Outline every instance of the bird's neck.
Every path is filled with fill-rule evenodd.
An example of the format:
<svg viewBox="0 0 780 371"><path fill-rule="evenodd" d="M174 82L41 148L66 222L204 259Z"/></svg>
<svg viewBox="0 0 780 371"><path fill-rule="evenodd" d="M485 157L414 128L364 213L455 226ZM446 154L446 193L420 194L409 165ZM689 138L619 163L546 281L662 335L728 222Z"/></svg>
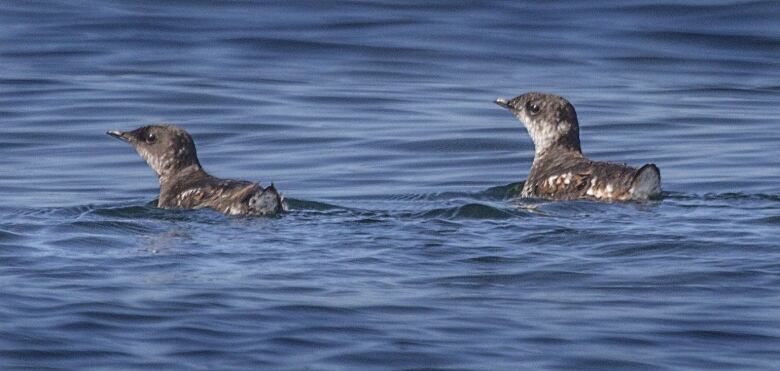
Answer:
<svg viewBox="0 0 780 371"><path fill-rule="evenodd" d="M205 171L202 168L199 163L195 163L190 165L183 168L175 169L171 169L171 171L166 171L158 175L159 182L161 186L168 185L173 185L178 182L184 180L207 175Z"/></svg>
<svg viewBox="0 0 780 371"><path fill-rule="evenodd" d="M544 148L540 152L537 148L533 161L532 168L544 167L544 164L564 162L582 159L584 158L584 156L578 147L574 148L567 146L552 146Z"/></svg>
<svg viewBox="0 0 780 371"><path fill-rule="evenodd" d="M544 157L552 156L569 155L581 157L583 156L579 143L557 143L547 143L543 146L535 143L535 153L534 160Z"/></svg>

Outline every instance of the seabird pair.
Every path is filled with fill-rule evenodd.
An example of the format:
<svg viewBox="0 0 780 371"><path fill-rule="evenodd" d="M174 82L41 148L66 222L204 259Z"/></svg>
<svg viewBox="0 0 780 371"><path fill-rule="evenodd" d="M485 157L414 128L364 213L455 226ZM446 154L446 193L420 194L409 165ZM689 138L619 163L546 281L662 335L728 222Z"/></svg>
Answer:
<svg viewBox="0 0 780 371"><path fill-rule="evenodd" d="M646 200L660 195L660 172L654 164L647 164L638 169L619 164L589 160L582 154L579 137L579 125L574 107L565 99L555 95L531 92L511 99L497 99L496 103L506 108L524 124L535 146L535 157L520 196L560 200L587 199L601 201L615 201ZM287 210L287 203L273 185L264 188L258 183L246 181L216 178L205 172L198 160L193 139L184 129L171 125L151 125L127 132L112 130L106 133L131 144L157 174L160 184L158 207L190 209L199 208L211 208L229 215L277 215Z"/></svg>

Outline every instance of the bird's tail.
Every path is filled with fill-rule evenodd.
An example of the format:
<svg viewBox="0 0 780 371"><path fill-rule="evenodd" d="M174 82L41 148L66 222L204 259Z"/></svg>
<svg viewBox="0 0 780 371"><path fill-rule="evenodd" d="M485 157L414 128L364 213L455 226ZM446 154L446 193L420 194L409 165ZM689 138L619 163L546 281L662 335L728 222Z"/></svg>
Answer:
<svg viewBox="0 0 780 371"><path fill-rule="evenodd" d="M276 215L288 211L288 206L283 195L279 192L272 183L270 186L263 189L262 192L255 193L250 200L249 204L251 205L253 213L259 215Z"/></svg>
<svg viewBox="0 0 780 371"><path fill-rule="evenodd" d="M661 177L660 172L656 165L652 164L646 164L637 170L631 182L631 186L630 190L633 199L640 200L645 200L657 197L661 194Z"/></svg>

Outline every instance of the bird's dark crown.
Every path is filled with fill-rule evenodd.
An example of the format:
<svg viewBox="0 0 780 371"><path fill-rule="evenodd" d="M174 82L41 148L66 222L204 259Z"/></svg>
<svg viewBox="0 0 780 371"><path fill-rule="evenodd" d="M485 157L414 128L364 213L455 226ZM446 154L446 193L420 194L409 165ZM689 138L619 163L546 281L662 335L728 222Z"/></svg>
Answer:
<svg viewBox="0 0 780 371"><path fill-rule="evenodd" d="M156 173L160 177L169 176L186 169L200 170L201 166L198 160L194 142L191 136L184 129L171 125L149 125L127 132L109 131L108 134L123 140L133 145L136 150Z"/></svg>
<svg viewBox="0 0 780 371"><path fill-rule="evenodd" d="M573 106L564 98L556 95L534 92L529 92L508 100L499 98L496 103L510 110L518 119L522 121L533 141L536 149L536 153L539 154L549 149L557 148L581 152L579 137L579 126L576 112Z"/></svg>

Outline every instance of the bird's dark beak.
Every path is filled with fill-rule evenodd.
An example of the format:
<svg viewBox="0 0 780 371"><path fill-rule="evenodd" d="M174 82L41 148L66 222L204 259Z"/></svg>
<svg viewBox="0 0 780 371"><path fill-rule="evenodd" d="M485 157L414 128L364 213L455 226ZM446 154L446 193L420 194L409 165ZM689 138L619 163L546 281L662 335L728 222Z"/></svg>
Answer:
<svg viewBox="0 0 780 371"><path fill-rule="evenodd" d="M505 108L512 109L514 108L510 105L508 100L504 98L499 98L495 100L495 103Z"/></svg>
<svg viewBox="0 0 780 371"><path fill-rule="evenodd" d="M106 134L124 141L126 142L130 142L130 137L127 132L123 132L116 130L110 130L106 132Z"/></svg>

